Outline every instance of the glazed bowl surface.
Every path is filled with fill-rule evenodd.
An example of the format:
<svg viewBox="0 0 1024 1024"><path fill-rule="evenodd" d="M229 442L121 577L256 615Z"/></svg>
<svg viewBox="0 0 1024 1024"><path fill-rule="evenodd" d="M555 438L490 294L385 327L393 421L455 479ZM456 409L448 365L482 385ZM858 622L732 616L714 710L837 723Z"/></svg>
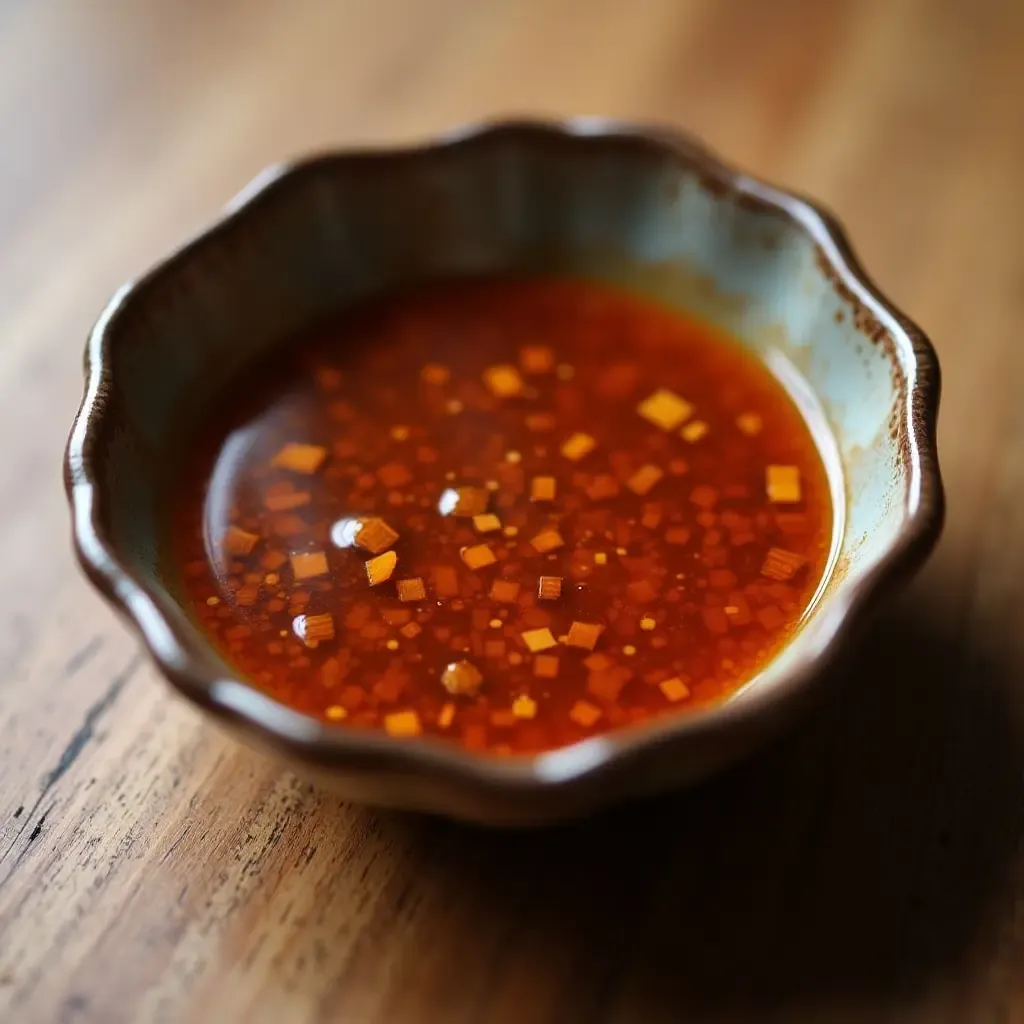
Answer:
<svg viewBox="0 0 1024 1024"><path fill-rule="evenodd" d="M209 229L113 297L87 342L85 395L69 441L65 469L77 556L94 584L134 625L162 673L182 695L246 739L270 750L357 801L433 812L494 824L527 824L584 814L619 800L692 782L736 760L779 732L811 696L825 690L867 615L926 557L941 528L944 502L934 444L940 377L934 351L922 332L881 296L860 267L835 220L809 202L732 170L687 136L661 129L579 120L563 124L503 123L468 130L410 149L325 154L270 170L257 178ZM236 675L194 624L168 553L167 509L177 466L205 414L247 368L278 344L348 304L420 281L482 274L575 275L615 284L712 322L754 350L827 428L817 437L831 477L837 524L830 568L800 632L759 675L727 701L692 716L668 716L530 758L489 758L426 739L404 740L322 724L276 703Z"/></svg>

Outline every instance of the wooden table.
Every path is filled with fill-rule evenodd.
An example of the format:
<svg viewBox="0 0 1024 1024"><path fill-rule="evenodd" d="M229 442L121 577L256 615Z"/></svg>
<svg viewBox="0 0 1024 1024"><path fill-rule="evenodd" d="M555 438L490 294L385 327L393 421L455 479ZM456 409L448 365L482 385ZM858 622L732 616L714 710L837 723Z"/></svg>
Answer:
<svg viewBox="0 0 1024 1024"><path fill-rule="evenodd" d="M492 1022L995 1022L1024 1020L1024 622L1024 4L1017 0L749 0L563 0L203 0L8 0L0 6L0 484L5 567L0 606L0 1017L5 1022L297 1022ZM504 835L343 805L227 740L167 693L127 632L77 575L70 552L59 456L80 392L84 333L114 287L198 227L264 163L323 145L400 140L500 112L593 112L669 120L692 128L740 164L826 199L846 220L869 269L935 339L946 373L940 446L951 505L945 540L926 572L865 640L850 686L782 744L708 787L553 832Z"/></svg>

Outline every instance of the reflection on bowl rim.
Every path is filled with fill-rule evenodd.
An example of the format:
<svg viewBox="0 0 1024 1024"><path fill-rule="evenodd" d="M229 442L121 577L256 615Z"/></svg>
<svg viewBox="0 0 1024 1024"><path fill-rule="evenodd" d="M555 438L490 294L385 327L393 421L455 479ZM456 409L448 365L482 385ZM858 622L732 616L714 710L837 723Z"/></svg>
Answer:
<svg viewBox="0 0 1024 1024"><path fill-rule="evenodd" d="M697 141L675 130L587 117L557 123L516 121L468 126L407 148L329 153L279 165L258 174L211 225L144 275L118 290L94 327L86 349L86 390L66 449L65 482L72 510L74 542L79 561L92 582L132 623L159 668L180 692L221 719L256 734L264 743L312 765L428 771L440 777L468 779L486 788L510 792L565 785L620 767L632 756L655 745L710 735L799 695L826 668L880 594L914 570L933 547L943 524L944 500L934 439L940 386L938 361L927 336L878 291L855 257L840 225L830 213L808 200L733 169ZM111 327L136 289L184 260L196 248L216 236L263 196L322 164L371 158L403 161L434 150L468 148L498 134L538 143L555 139L645 145L679 161L713 188L727 189L736 201L782 214L813 240L842 298L869 313L890 334L902 353L906 378L901 439L910 476L904 524L888 553L864 571L851 573L843 590L824 601L814 616L813 645L803 652L799 665L773 674L774 661L758 676L759 686L691 716L669 714L540 754L520 757L482 756L438 739L395 739L384 734L322 724L213 669L206 637L170 611L153 582L138 578L119 558L105 528L104 497L93 473L112 386L109 353Z"/></svg>

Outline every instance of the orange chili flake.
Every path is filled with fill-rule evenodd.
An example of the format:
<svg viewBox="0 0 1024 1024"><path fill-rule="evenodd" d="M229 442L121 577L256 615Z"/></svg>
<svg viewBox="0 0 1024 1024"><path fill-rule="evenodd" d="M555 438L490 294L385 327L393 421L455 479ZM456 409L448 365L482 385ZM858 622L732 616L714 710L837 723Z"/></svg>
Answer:
<svg viewBox="0 0 1024 1024"><path fill-rule="evenodd" d="M705 437L710 429L705 421L695 420L684 426L680 432L683 439L691 443L695 443Z"/></svg>
<svg viewBox="0 0 1024 1024"><path fill-rule="evenodd" d="M316 445L296 443L290 443L283 446L271 460L271 465L275 468L288 470L298 473L307 475L315 473L328 454L326 448Z"/></svg>
<svg viewBox="0 0 1024 1024"><path fill-rule="evenodd" d="M531 720L536 716L537 710L537 702L525 695L520 695L514 699L512 706L512 713L517 719L526 720Z"/></svg>
<svg viewBox="0 0 1024 1024"><path fill-rule="evenodd" d="M437 727L444 729L450 727L454 720L456 712L456 708L454 704L449 702L443 705L441 710L438 715L437 720Z"/></svg>
<svg viewBox="0 0 1024 1024"><path fill-rule="evenodd" d="M488 492L485 488L466 486L456 488L447 488L442 494L438 504L441 515L472 518L485 513L490 499Z"/></svg>
<svg viewBox="0 0 1024 1024"><path fill-rule="evenodd" d="M495 532L501 529L502 524L498 516L493 514L474 515L473 520L474 528L480 533L486 533Z"/></svg>
<svg viewBox="0 0 1024 1024"><path fill-rule="evenodd" d="M598 501L616 497L620 491L619 481L615 477L609 474L599 474L586 486L585 492L591 500Z"/></svg>
<svg viewBox="0 0 1024 1024"><path fill-rule="evenodd" d="M690 690L682 680L678 677L673 677L663 681L659 684L659 688L667 699L673 702L677 702L684 699L690 695Z"/></svg>
<svg viewBox="0 0 1024 1024"><path fill-rule="evenodd" d="M334 639L335 629L333 617L329 612L317 615L299 614L293 621L293 630L296 636L309 648L315 648L322 642Z"/></svg>
<svg viewBox="0 0 1024 1024"><path fill-rule="evenodd" d="M259 535L242 529L233 525L226 530L222 543L226 552L233 556L245 556L250 554L260 539Z"/></svg>
<svg viewBox="0 0 1024 1024"><path fill-rule="evenodd" d="M378 517L370 517L360 521L353 538L356 545L372 554L379 554L391 547L399 539L399 534L394 530L382 519Z"/></svg>
<svg viewBox="0 0 1024 1024"><path fill-rule="evenodd" d="M660 524L662 519L663 513L661 505L655 504L644 505L641 520L641 526L650 529L656 529Z"/></svg>
<svg viewBox="0 0 1024 1024"><path fill-rule="evenodd" d="M662 388L657 390L638 405L637 411L644 419L666 431L673 430L687 419L693 413L693 406L670 390Z"/></svg>
<svg viewBox="0 0 1024 1024"><path fill-rule="evenodd" d="M329 570L326 554L322 551L309 552L292 554L290 559L294 580L301 580L327 574Z"/></svg>
<svg viewBox="0 0 1024 1024"><path fill-rule="evenodd" d="M573 621L569 630L566 641L567 645L593 650L597 643L604 629L604 625Z"/></svg>
<svg viewBox="0 0 1024 1024"><path fill-rule="evenodd" d="M543 554L556 550L564 545L564 540L559 532L553 529L546 529L532 538L530 542L534 549Z"/></svg>
<svg viewBox="0 0 1024 1024"><path fill-rule="evenodd" d="M762 575L780 581L786 581L792 578L795 574L805 563L805 558L799 554L779 548L773 547L768 551L761 570Z"/></svg>
<svg viewBox="0 0 1024 1024"><path fill-rule="evenodd" d="M585 728L591 727L600 719L602 712L598 707L587 701L577 700L570 710L569 717L579 725Z"/></svg>
<svg viewBox="0 0 1024 1024"><path fill-rule="evenodd" d="M365 562L365 569L370 586L376 586L390 579L397 565L397 554L393 551L388 551Z"/></svg>
<svg viewBox="0 0 1024 1024"><path fill-rule="evenodd" d="M559 668L559 658L553 655L537 654L533 661L534 673L537 677L550 679L557 677Z"/></svg>
<svg viewBox="0 0 1024 1024"><path fill-rule="evenodd" d="M418 714L415 710L409 709L384 715L383 719L385 730L394 737L406 738L419 736L422 732L422 725Z"/></svg>
<svg viewBox="0 0 1024 1024"><path fill-rule="evenodd" d="M531 492L530 496L532 501L550 501L554 500L556 493L556 481L554 477L548 476L537 476L532 479L531 484Z"/></svg>
<svg viewBox="0 0 1024 1024"><path fill-rule="evenodd" d="M288 511L309 505L312 497L310 492L306 491L282 490L268 490L264 497L264 503L267 509L274 512Z"/></svg>
<svg viewBox="0 0 1024 1024"><path fill-rule="evenodd" d="M750 437L755 436L761 432L763 425L762 418L757 414L752 412L744 413L737 417L736 422L738 428L741 432Z"/></svg>
<svg viewBox="0 0 1024 1024"><path fill-rule="evenodd" d="M460 554L465 564L473 571L493 564L498 560L488 544L481 544L462 548Z"/></svg>
<svg viewBox="0 0 1024 1024"><path fill-rule="evenodd" d="M627 487L635 493L642 496L647 494L664 476L663 470L652 464L647 464L636 471L627 482Z"/></svg>
<svg viewBox="0 0 1024 1024"><path fill-rule="evenodd" d="M548 649L557 645L557 642L550 629L545 627L526 631L521 634L522 639L528 648L532 653L536 653Z"/></svg>
<svg viewBox="0 0 1024 1024"><path fill-rule="evenodd" d="M550 347L543 345L525 345L520 350L520 364L525 373L536 374L541 374L549 372L553 369L555 362L555 354Z"/></svg>
<svg viewBox="0 0 1024 1024"><path fill-rule="evenodd" d="M539 580L538 589L538 598L541 600L553 601L560 598L562 589L562 578L557 576L544 576L542 575Z"/></svg>
<svg viewBox="0 0 1024 1024"><path fill-rule="evenodd" d="M595 449L596 442L593 437L585 433L577 432L568 438L561 447L561 451L564 456L572 461L578 461Z"/></svg>
<svg viewBox="0 0 1024 1024"><path fill-rule="evenodd" d="M799 467L786 465L768 465L766 469L766 492L770 502L781 503L795 503L801 500L801 485Z"/></svg>
<svg viewBox="0 0 1024 1024"><path fill-rule="evenodd" d="M590 671L599 671L611 667L614 663L613 659L603 652L595 652L583 659L583 663Z"/></svg>
<svg viewBox="0 0 1024 1024"><path fill-rule="evenodd" d="M483 374L484 383L495 397L504 398L514 397L521 394L524 388L524 384L518 369L514 365L503 364L490 367Z"/></svg>
<svg viewBox="0 0 1024 1024"><path fill-rule="evenodd" d="M441 598L453 598L458 596L460 591L458 573L454 567L447 565L436 565L431 571L434 589L437 596Z"/></svg>
<svg viewBox="0 0 1024 1024"><path fill-rule="evenodd" d="M415 602L424 600L426 597L426 590L424 582L421 577L414 577L397 581L397 592L399 600L403 602Z"/></svg>
<svg viewBox="0 0 1024 1024"><path fill-rule="evenodd" d="M520 583L513 581L499 578L493 581L490 589L489 596L492 600L503 603L512 603L516 601L518 597L520 589Z"/></svg>

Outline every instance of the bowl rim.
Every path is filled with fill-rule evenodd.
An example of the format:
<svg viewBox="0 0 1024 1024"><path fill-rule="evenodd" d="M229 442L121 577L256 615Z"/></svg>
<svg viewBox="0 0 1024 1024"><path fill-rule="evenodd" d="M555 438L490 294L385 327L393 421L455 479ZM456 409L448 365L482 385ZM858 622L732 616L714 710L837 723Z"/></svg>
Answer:
<svg viewBox="0 0 1024 1024"><path fill-rule="evenodd" d="M830 211L798 193L777 187L733 167L694 137L673 127L579 116L559 121L520 119L477 122L410 145L330 151L277 164L261 172L200 232L113 295L90 334L85 351L85 391L65 450L64 471L76 556L87 577L134 629L161 672L181 694L225 722L257 736L265 745L312 765L405 773L424 771L505 792L567 787L617 769L655 746L701 740L743 724L801 696L826 669L884 591L912 573L934 548L944 522L945 500L935 443L941 374L935 350L926 335L878 289L853 252L844 228ZM327 166L366 161L406 162L442 150L467 150L496 137L517 137L525 144L600 142L643 147L673 160L697 174L704 185L728 192L732 200L780 215L812 239L836 290L852 306L866 312L898 349L907 388L901 411L900 439L911 477L904 521L889 550L863 571L849 574L844 588L819 606L814 618L814 641L797 664L773 674L770 664L760 676L765 684L745 693L743 700L723 702L692 716L667 715L536 755L506 758L482 756L431 738L403 739L327 725L293 710L215 668L207 641L153 582L134 572L120 556L107 528L110 510L96 470L116 396L111 354L116 325L138 292L151 282L173 272L266 197Z"/></svg>

